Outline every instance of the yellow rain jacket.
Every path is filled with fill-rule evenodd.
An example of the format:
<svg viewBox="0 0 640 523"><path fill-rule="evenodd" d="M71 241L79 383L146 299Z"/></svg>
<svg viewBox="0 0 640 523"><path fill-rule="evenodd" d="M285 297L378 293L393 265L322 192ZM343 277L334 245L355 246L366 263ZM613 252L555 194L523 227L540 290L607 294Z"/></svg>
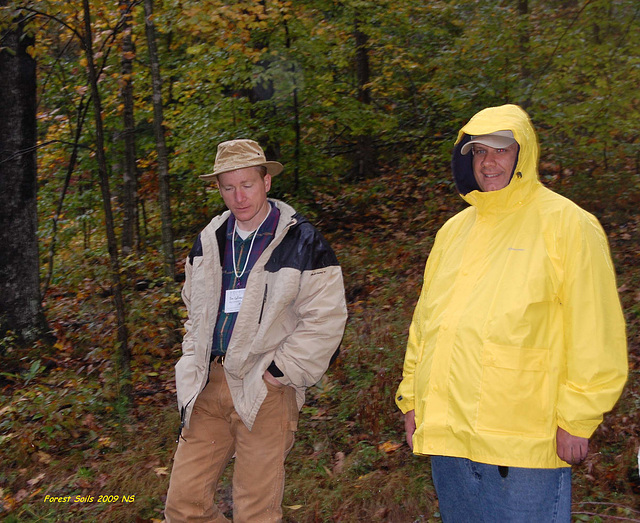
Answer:
<svg viewBox="0 0 640 523"><path fill-rule="evenodd" d="M625 327L607 241L599 222L591 214L540 184L537 171L539 149L535 132L526 113L515 105L482 110L459 131L452 165L458 190L470 206L449 220L438 233L426 265L422 292L411 324L401 384L395 399L402 412L416 411L416 430L413 437L414 453L462 457L488 464L533 468L552 468L569 466L557 456L555 439L558 426L575 436L589 437L618 399L627 377L627 361ZM500 191L480 192L473 177L470 154L461 156L460 149L474 135L486 134L510 129L519 145L519 155L510 184Z"/></svg>

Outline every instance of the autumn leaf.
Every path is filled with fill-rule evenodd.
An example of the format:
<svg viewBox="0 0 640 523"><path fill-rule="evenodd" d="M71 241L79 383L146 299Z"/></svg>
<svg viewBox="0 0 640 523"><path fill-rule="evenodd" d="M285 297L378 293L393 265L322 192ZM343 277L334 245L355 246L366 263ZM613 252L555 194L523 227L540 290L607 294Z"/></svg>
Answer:
<svg viewBox="0 0 640 523"><path fill-rule="evenodd" d="M45 477L45 473L42 473L37 476L27 481L27 484L33 487L34 486L40 482Z"/></svg>
<svg viewBox="0 0 640 523"><path fill-rule="evenodd" d="M388 454L394 452L403 446L403 444L401 443L394 442L390 441L386 441L378 446L378 449Z"/></svg>
<svg viewBox="0 0 640 523"><path fill-rule="evenodd" d="M36 455L39 462L46 464L50 464L52 460L52 456L42 451L38 451Z"/></svg>

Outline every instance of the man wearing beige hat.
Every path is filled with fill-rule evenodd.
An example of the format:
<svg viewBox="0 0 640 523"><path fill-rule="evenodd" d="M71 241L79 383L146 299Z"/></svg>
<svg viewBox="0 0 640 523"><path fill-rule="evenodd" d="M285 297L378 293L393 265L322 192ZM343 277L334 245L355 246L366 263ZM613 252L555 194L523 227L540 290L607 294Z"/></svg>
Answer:
<svg viewBox="0 0 640 523"><path fill-rule="evenodd" d="M182 296L188 310L182 356L176 366L176 384L181 425L164 515L168 522L196 521L219 522L228 521L213 501L217 483L228 463L235 455L233 478L233 520L238 523L281 521L285 458L293 445L298 416L307 389L321 379L342 339L347 316L342 275L335 254L319 232L289 205L267 197L272 178L284 170L280 163L266 160L263 150L255 141L243 139L219 144L213 173L200 176L205 180L215 180L228 211L212 219L199 235L187 259Z"/></svg>
<svg viewBox="0 0 640 523"><path fill-rule="evenodd" d="M587 458L589 438L619 397L627 375L625 325L606 237L596 218L570 201L541 185L538 175L539 148L535 130L525 110L510 104L481 110L459 132L453 151L452 168L456 188L469 206L446 222L438 233L425 268L423 288L411 322L401 382L395 400L403 413L407 442L415 455L430 455L431 469L443 522L571 522L571 467Z"/></svg>

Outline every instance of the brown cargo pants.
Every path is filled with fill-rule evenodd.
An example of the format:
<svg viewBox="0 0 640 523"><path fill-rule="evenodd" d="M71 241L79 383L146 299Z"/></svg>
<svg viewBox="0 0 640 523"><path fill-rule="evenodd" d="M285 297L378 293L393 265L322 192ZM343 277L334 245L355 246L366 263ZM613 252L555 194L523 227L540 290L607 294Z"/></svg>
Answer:
<svg viewBox="0 0 640 523"><path fill-rule="evenodd" d="M233 506L233 522L238 523L282 522L282 503L285 473L284 462L293 445L298 418L298 410L294 388L286 386L278 387L266 382L268 393L259 411L251 431L248 430L235 411L222 365L211 363L209 382L196 400L188 429L184 429L176 450L165 509L165 518L168 523L195 522L228 522L215 503L214 496L218 482L227 465L235 454L232 484Z"/></svg>

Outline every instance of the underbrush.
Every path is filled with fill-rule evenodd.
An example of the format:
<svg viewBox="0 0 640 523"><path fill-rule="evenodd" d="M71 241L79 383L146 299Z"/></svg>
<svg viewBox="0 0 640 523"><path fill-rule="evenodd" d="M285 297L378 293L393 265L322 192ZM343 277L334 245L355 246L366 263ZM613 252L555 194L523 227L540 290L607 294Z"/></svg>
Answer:
<svg viewBox="0 0 640 523"><path fill-rule="evenodd" d="M8 522L109 521L161 521L178 424L172 368L179 356L184 314L178 287L162 279L158 256L151 254L123 263L132 354L132 403L121 397L114 360L115 319L108 290L108 276L98 257L85 258L81 253L66 253L65 274L55 279L46 299L47 317L59 340L54 348L18 352L7 339L0 375L0 442L0 518ZM423 269L437 228L463 206L448 184L406 174L401 181L389 176L342 189L341 194L305 203L308 208L318 209L319 224L341 260L349 305L349 320L339 357L322 381L308 391L307 402L301 413L297 441L287 461L287 480L284 499L285 521L292 523L384 521L394 523L440 521L436 497L431 483L429 459L413 457L404 441L402 418L392 399L401 377L408 327L420 290ZM639 216L635 206L623 207L609 206L599 215L607 230L619 276L620 293L627 319L630 351L630 380L618 405L594 435L588 460L574 470L574 521L640 521L640 480L637 473L637 452L640 441L640 279ZM230 476L227 472L219 488L219 504L228 514L231 507ZM75 265L83 275L80 280L69 268Z"/></svg>

